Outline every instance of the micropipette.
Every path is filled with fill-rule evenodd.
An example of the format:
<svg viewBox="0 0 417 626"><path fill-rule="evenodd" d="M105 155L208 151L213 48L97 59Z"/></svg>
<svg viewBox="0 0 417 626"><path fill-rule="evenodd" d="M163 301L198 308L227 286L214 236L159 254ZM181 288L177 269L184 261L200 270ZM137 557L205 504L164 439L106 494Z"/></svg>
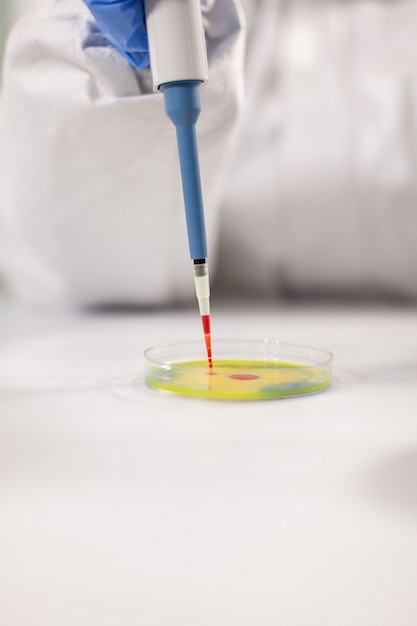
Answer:
<svg viewBox="0 0 417 626"><path fill-rule="evenodd" d="M204 332L209 365L212 366L210 319L210 293L205 226L196 130L196 123L201 110L199 85L208 79L207 57L201 11L200 0L145 0L145 11L149 45L150 59L154 91L163 92L166 114L175 126L176 131L190 255L193 262L194 283Z"/></svg>

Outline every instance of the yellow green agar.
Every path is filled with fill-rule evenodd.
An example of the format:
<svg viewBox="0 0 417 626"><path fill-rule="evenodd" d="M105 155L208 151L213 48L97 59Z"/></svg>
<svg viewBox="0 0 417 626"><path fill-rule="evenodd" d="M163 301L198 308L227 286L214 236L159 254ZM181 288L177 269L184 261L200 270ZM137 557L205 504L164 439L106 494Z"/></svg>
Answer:
<svg viewBox="0 0 417 626"><path fill-rule="evenodd" d="M278 398L308 394L320 391L328 387L331 381L329 372L321 367L302 364L263 360L241 359L214 359L213 368L209 368L207 360L180 361L150 366L146 373L146 383L152 387L179 394L196 397L235 400L256 400Z"/></svg>

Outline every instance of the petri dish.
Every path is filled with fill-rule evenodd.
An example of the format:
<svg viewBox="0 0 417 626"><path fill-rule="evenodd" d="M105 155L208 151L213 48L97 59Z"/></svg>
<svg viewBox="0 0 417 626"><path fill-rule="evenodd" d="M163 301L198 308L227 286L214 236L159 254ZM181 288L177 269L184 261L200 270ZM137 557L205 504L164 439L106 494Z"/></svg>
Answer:
<svg viewBox="0 0 417 626"><path fill-rule="evenodd" d="M259 340L220 340L213 343L213 367L209 368L204 345L200 342L185 342L156 345L145 350L145 383L155 389L191 397L227 400L262 400L300 396L323 391L331 385L331 377L332 353L323 348L285 343L275 339Z"/></svg>

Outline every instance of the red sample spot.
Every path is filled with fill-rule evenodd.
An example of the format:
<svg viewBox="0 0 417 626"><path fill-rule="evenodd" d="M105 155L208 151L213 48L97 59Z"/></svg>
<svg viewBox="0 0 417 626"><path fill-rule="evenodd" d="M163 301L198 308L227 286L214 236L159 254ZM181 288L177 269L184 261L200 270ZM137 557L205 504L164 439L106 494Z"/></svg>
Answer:
<svg viewBox="0 0 417 626"><path fill-rule="evenodd" d="M230 375L230 378L236 380L252 380L257 379L260 377L256 375L246 374L236 374L234 375Z"/></svg>

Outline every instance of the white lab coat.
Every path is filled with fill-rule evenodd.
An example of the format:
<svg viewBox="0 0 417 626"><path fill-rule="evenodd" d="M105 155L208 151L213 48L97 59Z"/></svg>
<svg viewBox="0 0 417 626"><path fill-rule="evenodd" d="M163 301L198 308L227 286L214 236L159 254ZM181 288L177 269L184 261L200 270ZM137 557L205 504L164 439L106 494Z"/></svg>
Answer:
<svg viewBox="0 0 417 626"><path fill-rule="evenodd" d="M227 290L240 289L257 294L300 293L365 293L417 297L417 156L416 87L417 65L417 2L287 2L276 0L245 0L248 25L245 104L241 118L245 34L241 11L233 0L203 2L211 78L202 89L203 110L198 127L211 270ZM111 303L160 304L192 298L193 289L173 128L165 116L160 94L151 94L148 73L135 71L103 40L82 0L42 0L15 28L7 47L1 108L2 179L0 212L1 262L5 276L20 298L31 303L59 306Z"/></svg>
<svg viewBox="0 0 417 626"><path fill-rule="evenodd" d="M100 34L89 11L81 0L41 0L12 31L6 51L1 109L2 180L1 187L1 264L7 279L20 298L35 305L54 307L113 303L149 305L181 301L192 298L194 288L187 240L174 125L165 117L162 95L153 93L149 73L136 71ZM213 270L218 238L218 220L232 138L242 98L243 44L241 17L232 0L204 3L204 18L210 67L210 82L202 87L202 112L198 125L208 238Z"/></svg>

